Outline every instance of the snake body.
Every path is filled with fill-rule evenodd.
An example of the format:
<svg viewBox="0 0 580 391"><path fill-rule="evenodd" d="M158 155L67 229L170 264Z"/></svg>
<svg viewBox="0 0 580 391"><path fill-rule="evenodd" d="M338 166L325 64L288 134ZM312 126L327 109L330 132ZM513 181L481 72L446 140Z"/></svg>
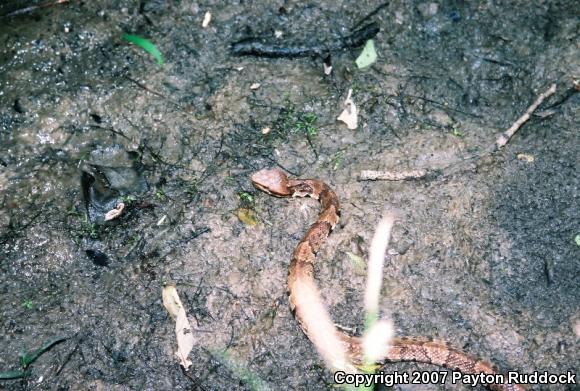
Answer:
<svg viewBox="0 0 580 391"><path fill-rule="evenodd" d="M303 288L305 284L315 287L314 272L314 264L317 253L339 220L339 204L336 194L326 183L313 179L291 179L283 172L277 169L264 169L252 175L251 180L256 188L276 197L311 197L320 201L321 212L317 220L312 224L303 238L294 250L289 268L288 281L289 303L300 326L304 332L316 346L317 341L312 337L312 328L316 327L311 320L306 318L304 306L305 300L301 300L301 296L306 294ZM403 337L392 340L385 359L387 362L410 361L428 363L458 371L464 374L498 374L497 369L486 361L480 360L450 346L446 342L436 341L427 338L413 337ZM344 345L352 361L358 365L363 359L361 339L347 334L335 329L338 338ZM524 386L506 383L504 384L488 384L488 389L503 391L525 391Z"/></svg>

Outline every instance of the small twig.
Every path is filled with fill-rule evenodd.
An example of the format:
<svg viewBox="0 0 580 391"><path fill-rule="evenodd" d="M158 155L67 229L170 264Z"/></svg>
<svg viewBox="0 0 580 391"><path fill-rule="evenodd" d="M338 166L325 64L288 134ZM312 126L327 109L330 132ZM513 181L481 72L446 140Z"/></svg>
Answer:
<svg viewBox="0 0 580 391"><path fill-rule="evenodd" d="M427 98L424 97L407 94L401 94L401 96L406 97L418 99L438 106L442 108L443 110L448 111L456 112L462 114L472 117L479 118L483 118L482 116L457 109L458 108L451 107L445 103L443 103Z"/></svg>
<svg viewBox="0 0 580 391"><path fill-rule="evenodd" d="M323 41L311 43L296 43L272 41L259 37L247 38L232 44L231 49L233 54L238 55L247 55L274 58L292 58L318 56L326 56L329 52L362 46L368 40L376 36L380 29L378 23L371 23L353 32L350 36L335 38L329 41Z"/></svg>
<svg viewBox="0 0 580 391"><path fill-rule="evenodd" d="M359 179L361 181L383 180L392 181L398 181L412 179L419 179L425 177L429 171L420 169L419 170L403 171L399 172L385 171L363 170L360 174Z"/></svg>
<svg viewBox="0 0 580 391"><path fill-rule="evenodd" d="M536 100L526 111L510 128L500 135L496 141L496 145L498 149L501 148L507 144L511 138L524 123L527 122L531 115L544 100L556 92L556 85L554 82L549 89L540 95L538 97Z"/></svg>
<svg viewBox="0 0 580 391"><path fill-rule="evenodd" d="M306 137L308 143L312 151L315 156L315 161L312 163L314 163L318 160L319 156L317 151L312 141L311 137L307 134Z"/></svg>
<svg viewBox="0 0 580 391"><path fill-rule="evenodd" d="M381 4L368 14L362 18L354 25L352 29L355 29L362 25L365 21L369 19L375 15L383 9L389 5L389 2L385 2Z"/></svg>
<svg viewBox="0 0 580 391"><path fill-rule="evenodd" d="M202 391L206 391L207 389L203 387L201 383L199 378L195 377L191 372L186 370L182 368L182 372L185 376L191 380L193 384L196 388L197 389Z"/></svg>
<svg viewBox="0 0 580 391"><path fill-rule="evenodd" d="M172 104L176 107L183 112L187 114L192 114L178 102L173 100L165 95L150 88L136 80L130 77L125 75L124 78L133 83L139 87L140 88L154 95L163 99Z"/></svg>
<svg viewBox="0 0 580 391"><path fill-rule="evenodd" d="M549 106L544 109L543 113L549 112L557 108L565 103L576 94L580 91L580 80L574 80L572 87L570 87L562 94L560 98L556 100L553 104ZM534 114L537 116L542 116L542 112Z"/></svg>
<svg viewBox="0 0 580 391"><path fill-rule="evenodd" d="M131 138L126 135L121 131L118 131L112 128L108 128L97 125L88 125L88 127L108 131L114 134L122 137L127 140L131 141Z"/></svg>
<svg viewBox="0 0 580 391"><path fill-rule="evenodd" d="M499 136L496 142L485 149L483 153L473 155L459 160L439 169L422 169L416 170L395 172L389 171L381 171L365 170L361 171L358 179L361 181L383 180L392 181L398 181L412 179L421 179L433 174L447 176L457 172L460 167L467 162L472 161L476 163L486 156L492 155L496 151L506 145L519 128L525 123L544 100L552 95L556 92L556 84L553 84L549 89L540 95L536 100L516 122L506 131ZM578 81L574 81L574 89L580 90Z"/></svg>
<svg viewBox="0 0 580 391"><path fill-rule="evenodd" d="M191 239L194 239L200 236L205 233L209 232L212 230L208 227L203 227L198 230L192 232Z"/></svg>
<svg viewBox="0 0 580 391"><path fill-rule="evenodd" d="M15 16L31 12L39 9L46 8L60 4L67 3L70 1L68 0L57 0L52 2L51 2L27 7L16 10L2 16L3 17L8 17Z"/></svg>
<svg viewBox="0 0 580 391"><path fill-rule="evenodd" d="M83 341L85 337L85 335L81 335L77 340L74 347L70 351L65 358L55 373L55 376L58 376L75 353L78 350L79 346Z"/></svg>

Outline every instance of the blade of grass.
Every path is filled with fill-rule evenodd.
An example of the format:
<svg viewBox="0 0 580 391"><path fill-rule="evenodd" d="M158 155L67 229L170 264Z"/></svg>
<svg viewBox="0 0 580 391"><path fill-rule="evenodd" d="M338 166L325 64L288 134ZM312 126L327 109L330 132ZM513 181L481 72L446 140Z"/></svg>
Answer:
<svg viewBox="0 0 580 391"><path fill-rule="evenodd" d="M21 366L25 369L37 359L41 355L57 344L66 340L69 337L57 337L57 338L50 340L46 342L38 349L34 351L26 353L20 353L20 362Z"/></svg>
<svg viewBox="0 0 580 391"><path fill-rule="evenodd" d="M363 334L363 366L360 368L363 372L371 374L376 372L377 368L375 362L383 358L392 337L393 328L391 322L386 320L379 320L379 303L383 272L384 259L390 238L391 231L394 221L394 215L388 214L383 217L379 223L371 243L371 247L369 253L366 288L364 300L365 312L365 328ZM374 391L374 384L367 388L370 391Z"/></svg>
<svg viewBox="0 0 580 391"><path fill-rule="evenodd" d="M122 38L140 47L153 56L159 65L163 65L164 61L161 53L153 43L147 39L136 35L128 34L124 34Z"/></svg>
<svg viewBox="0 0 580 391"><path fill-rule="evenodd" d="M248 386L251 391L271 391L272 389L269 384L262 379L254 373L241 362L232 357L226 352L213 351L213 354L225 365Z"/></svg>
<svg viewBox="0 0 580 391"><path fill-rule="evenodd" d="M22 378L27 377L30 375L30 371L8 371L4 372L0 372L0 380L8 380Z"/></svg>

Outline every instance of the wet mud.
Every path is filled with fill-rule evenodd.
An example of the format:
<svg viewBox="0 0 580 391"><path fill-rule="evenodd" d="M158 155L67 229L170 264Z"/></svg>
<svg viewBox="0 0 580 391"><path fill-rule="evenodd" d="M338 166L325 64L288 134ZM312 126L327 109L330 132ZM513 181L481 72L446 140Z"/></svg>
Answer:
<svg viewBox="0 0 580 391"><path fill-rule="evenodd" d="M140 1L67 2L6 16L35 2L9 1L0 5L0 252L0 372L22 370L18 353L32 351L56 337L66 337L28 366L29 377L0 381L2 390L247 390L259 383L272 389L335 390L331 376L287 308L286 279L291 252L319 211L315 200L274 199L253 188L248 177L263 167L281 167L293 175L323 179L335 189L341 202L341 221L318 256L317 281L336 324L356 332L362 331L365 270L351 255L366 256L375 225L386 209L399 213L386 260L382 313L394 320L396 335L432 336L494 363L505 371L578 372L580 319L580 224L578 160L580 153L577 81L580 74L578 14L574 2L390 2L208 2L144 0ZM232 54L231 44L254 36L280 40L285 44L335 42L371 21L381 26L374 40L379 60L367 69L356 69L355 60L361 49L348 47L331 51L333 74L324 76L321 57L267 58ZM196 335L190 372L183 373L175 356L174 323L162 305L161 289L168 282L176 285ZM550 84L557 83L557 93L545 101L502 151L484 153ZM396 182L358 180L361 170L401 171L424 168L439 173L422 179ZM352 131L336 119L350 88L359 112L359 127ZM140 48L122 39L124 32L149 38L165 57L162 66ZM395 385L394 390L470 390L469 385ZM385 372L439 370L434 365L394 363L386 365ZM104 217L122 202L124 210L114 219ZM206 11L213 15L208 27L201 27ZM576 386L556 385L549 389L568 390Z"/></svg>

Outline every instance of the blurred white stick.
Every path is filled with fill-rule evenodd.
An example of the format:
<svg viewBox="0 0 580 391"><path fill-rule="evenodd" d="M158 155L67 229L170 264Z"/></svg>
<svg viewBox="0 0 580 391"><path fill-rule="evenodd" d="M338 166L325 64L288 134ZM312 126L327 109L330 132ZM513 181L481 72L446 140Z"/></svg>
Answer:
<svg viewBox="0 0 580 391"><path fill-rule="evenodd" d="M369 258L367 282L364 303L367 314L378 313L380 292L383 276L384 257L390 240L390 236L394 221L394 215L388 214L381 219L378 225L374 236L371 243Z"/></svg>
<svg viewBox="0 0 580 391"><path fill-rule="evenodd" d="M379 320L379 302L383 276L383 272L384 260L395 218L393 214L389 213L382 218L378 225L371 243L369 254L368 273L364 302L366 314L365 327L365 331L363 337L363 351L365 364L371 364L375 362L380 361L386 356L390 346L390 342L393 336L393 326L391 320Z"/></svg>

